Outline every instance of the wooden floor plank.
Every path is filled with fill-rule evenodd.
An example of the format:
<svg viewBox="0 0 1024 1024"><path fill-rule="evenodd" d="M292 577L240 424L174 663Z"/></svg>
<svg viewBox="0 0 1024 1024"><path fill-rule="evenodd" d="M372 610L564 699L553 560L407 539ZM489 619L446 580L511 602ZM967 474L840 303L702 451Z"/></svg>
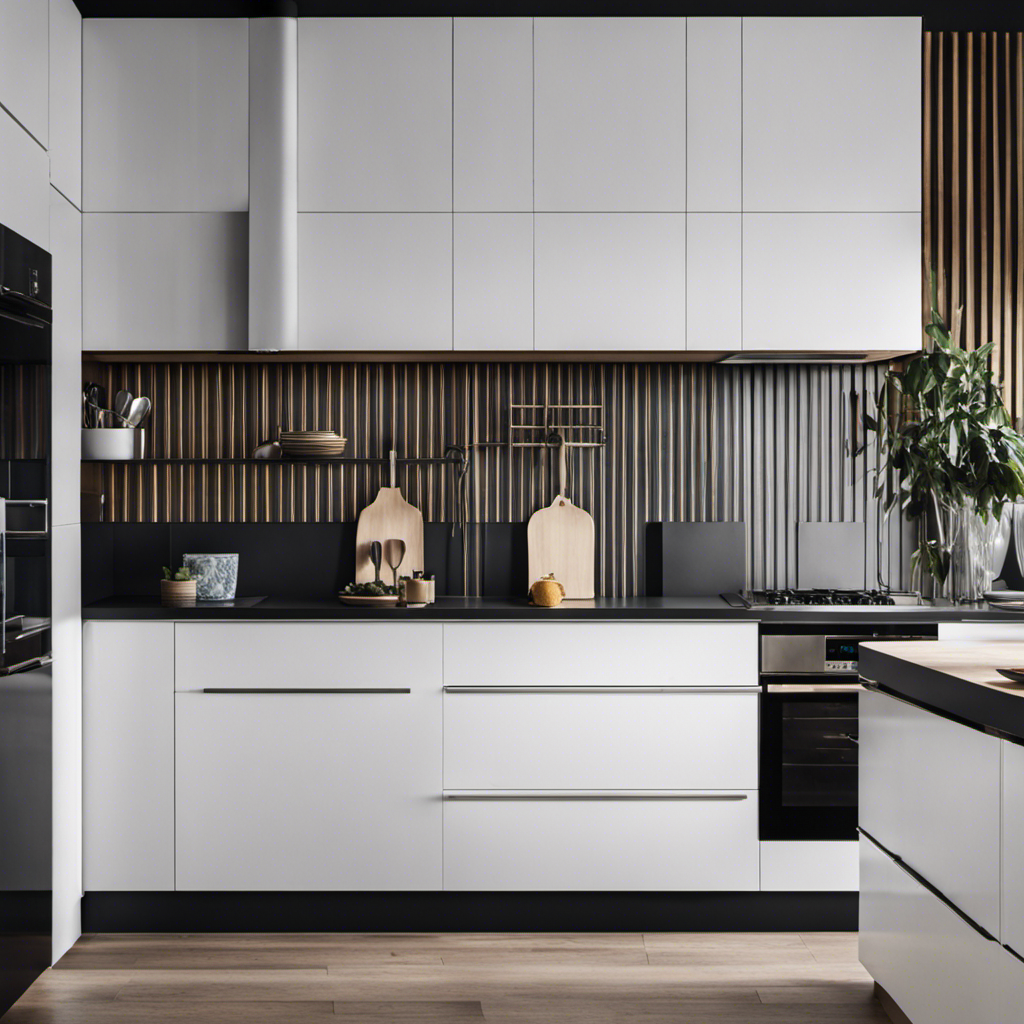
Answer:
<svg viewBox="0 0 1024 1024"><path fill-rule="evenodd" d="M154 1024L194 1021L211 1024L302 1024L339 1020L347 1024L463 1024L475 1020L519 1024L884 1024L888 1019L874 995L871 979L858 962L856 936L848 933L446 934L248 934L87 934L52 970L46 972L2 1020L2 1024Z"/></svg>

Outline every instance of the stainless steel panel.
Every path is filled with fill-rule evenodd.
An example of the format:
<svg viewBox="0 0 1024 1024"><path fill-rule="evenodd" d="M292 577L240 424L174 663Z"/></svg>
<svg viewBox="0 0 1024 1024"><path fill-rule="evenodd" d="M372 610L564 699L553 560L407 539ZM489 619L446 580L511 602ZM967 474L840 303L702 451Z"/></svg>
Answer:
<svg viewBox="0 0 1024 1024"><path fill-rule="evenodd" d="M824 673L825 637L821 634L806 635L762 636L762 673Z"/></svg>

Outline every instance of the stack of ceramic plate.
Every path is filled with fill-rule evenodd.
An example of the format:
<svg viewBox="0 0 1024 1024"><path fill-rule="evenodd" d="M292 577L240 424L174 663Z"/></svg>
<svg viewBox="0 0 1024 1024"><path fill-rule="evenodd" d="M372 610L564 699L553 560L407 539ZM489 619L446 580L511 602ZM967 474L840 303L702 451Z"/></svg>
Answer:
<svg viewBox="0 0 1024 1024"><path fill-rule="evenodd" d="M280 431L280 446L288 457L299 459L328 459L341 457L345 449L346 440L333 431L296 431Z"/></svg>

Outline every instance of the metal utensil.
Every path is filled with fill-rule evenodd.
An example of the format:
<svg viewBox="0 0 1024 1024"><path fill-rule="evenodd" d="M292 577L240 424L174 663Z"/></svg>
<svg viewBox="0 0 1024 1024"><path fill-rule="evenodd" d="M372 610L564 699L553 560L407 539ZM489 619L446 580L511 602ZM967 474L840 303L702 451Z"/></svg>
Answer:
<svg viewBox="0 0 1024 1024"><path fill-rule="evenodd" d="M381 583L381 578L380 573L382 561L382 546L380 541L372 541L370 547L370 558L375 570L375 583Z"/></svg>
<svg viewBox="0 0 1024 1024"><path fill-rule="evenodd" d="M385 559L388 565L392 569L393 575L393 584L397 589L398 581L398 569L404 559L406 551L406 542L402 539L389 539L384 542L383 550Z"/></svg>
<svg viewBox="0 0 1024 1024"><path fill-rule="evenodd" d="M126 390L121 390L116 393L112 409L116 413L122 417L127 418L133 399L132 393Z"/></svg>
<svg viewBox="0 0 1024 1024"><path fill-rule="evenodd" d="M106 391L102 385L92 382L86 382L83 387L85 405L83 425L90 428L95 428L101 426L99 412L106 408Z"/></svg>
<svg viewBox="0 0 1024 1024"><path fill-rule="evenodd" d="M149 413L151 409L151 403L149 397L140 397L134 399L131 403L130 410L127 416L127 425L137 428Z"/></svg>
<svg viewBox="0 0 1024 1024"><path fill-rule="evenodd" d="M119 420L120 422L115 422L111 425L125 427L133 425L128 420L113 410L106 409L90 401L86 400L85 405L86 405L87 413L91 413L92 419L96 428L103 428L107 426L107 420Z"/></svg>

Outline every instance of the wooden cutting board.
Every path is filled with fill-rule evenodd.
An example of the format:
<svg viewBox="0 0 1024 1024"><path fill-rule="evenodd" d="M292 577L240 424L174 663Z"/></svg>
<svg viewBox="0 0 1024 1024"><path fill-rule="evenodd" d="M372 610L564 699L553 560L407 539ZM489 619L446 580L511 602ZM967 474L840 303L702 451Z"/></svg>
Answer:
<svg viewBox="0 0 1024 1024"><path fill-rule="evenodd" d="M406 544L406 553L398 571L399 576L411 576L414 570L424 570L424 534L422 513L404 499L398 487L381 487L374 501L361 511L358 519L356 539L355 582L372 582L376 575L370 556L370 544L376 540L382 543L390 539L403 539ZM388 584L393 583L393 574L386 562L382 562L381 579Z"/></svg>
<svg viewBox="0 0 1024 1024"><path fill-rule="evenodd" d="M531 516L527 530L529 573L529 583L551 572L564 587L566 599L592 599L595 595L595 527L593 518L588 512L574 505L564 494L559 494L548 508L540 509Z"/></svg>

